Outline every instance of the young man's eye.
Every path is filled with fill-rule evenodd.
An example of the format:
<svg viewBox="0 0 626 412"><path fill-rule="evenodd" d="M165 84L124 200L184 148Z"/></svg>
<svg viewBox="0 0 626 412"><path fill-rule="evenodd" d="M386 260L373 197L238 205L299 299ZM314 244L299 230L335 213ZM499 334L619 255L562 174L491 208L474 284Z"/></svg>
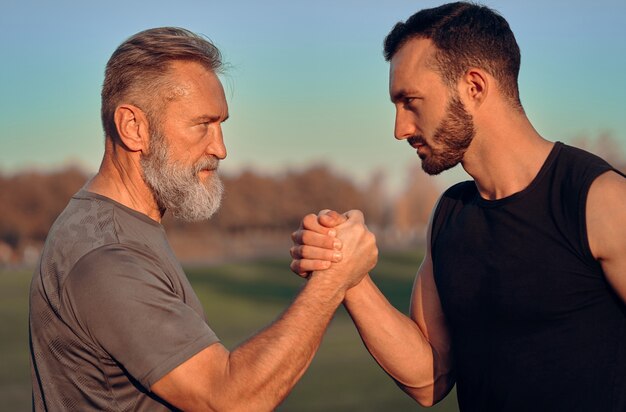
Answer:
<svg viewBox="0 0 626 412"><path fill-rule="evenodd" d="M404 99L403 105L408 108L409 107L413 109L415 108L416 104L415 104L418 99L413 97L408 97Z"/></svg>

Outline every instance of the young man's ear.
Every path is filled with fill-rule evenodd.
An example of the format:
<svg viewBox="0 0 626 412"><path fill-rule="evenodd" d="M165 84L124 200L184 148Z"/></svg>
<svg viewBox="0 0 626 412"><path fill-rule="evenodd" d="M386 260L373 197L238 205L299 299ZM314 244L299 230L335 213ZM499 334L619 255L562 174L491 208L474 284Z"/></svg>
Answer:
<svg viewBox="0 0 626 412"><path fill-rule="evenodd" d="M143 110L138 107L131 104L122 104L116 108L114 115L114 120L120 140L126 147L129 151L145 151L148 149L149 135L149 126L147 117Z"/></svg>
<svg viewBox="0 0 626 412"><path fill-rule="evenodd" d="M481 105L485 100L489 92L491 79L487 73L484 70L476 68L469 68L461 78L460 85L461 94L464 98L465 102L471 107L476 107Z"/></svg>

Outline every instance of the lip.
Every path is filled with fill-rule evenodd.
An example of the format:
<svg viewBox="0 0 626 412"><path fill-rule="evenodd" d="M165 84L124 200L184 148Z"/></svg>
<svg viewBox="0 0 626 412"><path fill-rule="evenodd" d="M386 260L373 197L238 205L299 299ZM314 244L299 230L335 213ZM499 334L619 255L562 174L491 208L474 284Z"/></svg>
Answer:
<svg viewBox="0 0 626 412"><path fill-rule="evenodd" d="M426 146L425 142L420 138L414 137L412 137L407 140L407 141L410 146L416 149Z"/></svg>
<svg viewBox="0 0 626 412"><path fill-rule="evenodd" d="M422 140L417 138L410 138L408 141L409 145L416 150L416 153L420 159L424 159L427 155L425 151L428 145Z"/></svg>
<svg viewBox="0 0 626 412"><path fill-rule="evenodd" d="M423 143L416 142L412 143L411 142L410 146L415 149L418 155L419 155L421 150L422 152L424 147L425 149L426 145Z"/></svg>
<svg viewBox="0 0 626 412"><path fill-rule="evenodd" d="M202 169L197 172L198 176L205 176L217 171L217 169L215 168L205 168L207 169Z"/></svg>

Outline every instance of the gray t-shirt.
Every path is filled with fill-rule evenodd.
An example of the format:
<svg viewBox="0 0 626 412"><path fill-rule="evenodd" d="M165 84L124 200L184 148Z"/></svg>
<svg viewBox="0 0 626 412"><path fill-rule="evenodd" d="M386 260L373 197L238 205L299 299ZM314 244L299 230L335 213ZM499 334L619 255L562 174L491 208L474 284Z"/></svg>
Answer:
<svg viewBox="0 0 626 412"><path fill-rule="evenodd" d="M163 227L148 217L103 196L81 190L71 200L49 232L38 269L34 273L30 294L30 348L34 409L55 411L68 410L120 411L125 410L168 410L173 408L148 391L151 386L174 368L218 340L206 322L202 307L167 241Z"/></svg>

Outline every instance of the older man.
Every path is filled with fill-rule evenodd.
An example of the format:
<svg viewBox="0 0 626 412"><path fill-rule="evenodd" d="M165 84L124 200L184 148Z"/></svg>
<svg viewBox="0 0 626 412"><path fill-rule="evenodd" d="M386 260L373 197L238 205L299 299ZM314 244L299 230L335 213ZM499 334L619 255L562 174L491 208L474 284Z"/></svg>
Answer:
<svg viewBox="0 0 626 412"><path fill-rule="evenodd" d="M517 83L521 54L506 19L484 6L461 2L420 11L392 29L385 42L385 56L390 62L390 97L396 109L395 138L407 141L416 151L426 172L434 175L460 163L474 180L455 185L442 195L430 221L426 255L415 280L409 318L390 305L369 276L346 293L345 304L371 354L408 394L427 406L443 398L456 382L459 404L462 411L626 411L626 179L600 158L565 144L550 142L538 134L526 116L520 102ZM325 231L346 219L334 213L305 217L304 228L296 233L292 268L301 275L332 256L332 251L321 248ZM353 258L345 252L342 264Z"/></svg>
<svg viewBox="0 0 626 412"><path fill-rule="evenodd" d="M167 209L181 219L194 220L206 219L218 209L222 189L217 173L218 162L227 156L220 126L230 115L218 75L221 64L219 52L210 42L188 31L176 28L157 28L138 33L119 46L107 64L102 95L102 120L106 136L104 157L98 174L73 197L50 231L39 266L32 280L30 303L30 343L34 410L143 410L271 410L284 399L309 364L332 315L346 294L377 261L374 238L362 225L362 216L354 214L355 228L343 238L343 250L362 257L353 267L339 263L331 272L312 276L288 309L274 323L231 352L221 345L205 319L202 307L169 246L160 220Z"/></svg>

